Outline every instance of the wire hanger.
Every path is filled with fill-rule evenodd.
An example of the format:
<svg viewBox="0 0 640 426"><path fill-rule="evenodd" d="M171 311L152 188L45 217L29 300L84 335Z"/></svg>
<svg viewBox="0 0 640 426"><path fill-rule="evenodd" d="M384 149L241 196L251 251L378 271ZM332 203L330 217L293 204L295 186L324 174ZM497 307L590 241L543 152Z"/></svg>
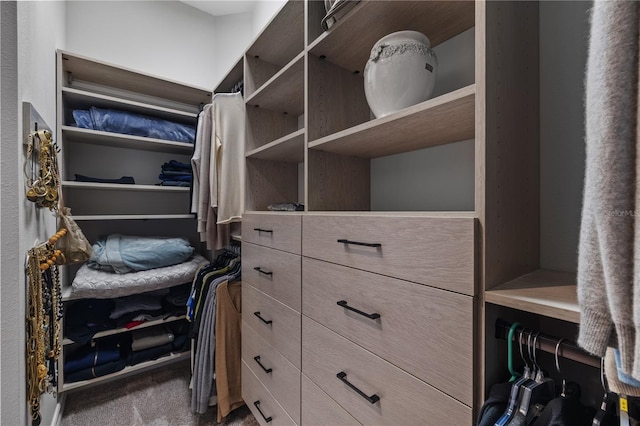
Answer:
<svg viewBox="0 0 640 426"><path fill-rule="evenodd" d="M560 369L558 356L559 350L561 343L566 339L562 338L558 340L558 341L555 348L555 353L554 353L556 369L561 378L562 384L561 392L560 396L563 398L567 397L566 396L566 381Z"/></svg>

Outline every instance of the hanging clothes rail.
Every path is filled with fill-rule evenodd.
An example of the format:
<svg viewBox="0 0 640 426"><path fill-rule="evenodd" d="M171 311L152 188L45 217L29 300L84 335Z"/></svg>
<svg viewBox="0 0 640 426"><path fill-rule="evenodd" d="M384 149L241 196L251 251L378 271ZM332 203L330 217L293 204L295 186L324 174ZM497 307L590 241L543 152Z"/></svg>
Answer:
<svg viewBox="0 0 640 426"><path fill-rule="evenodd" d="M529 336L537 336L536 345L537 349L551 354L555 354L557 345L560 340L562 341L558 348L558 356L588 365L596 368L600 368L601 364L600 358L594 356L587 353L570 340L562 339L542 333L536 330L519 326L513 334L513 339L516 343L520 335L520 330L524 330L521 337L525 338ZM509 332L512 324L499 318L495 325L495 337L499 339L507 340ZM526 344L526 339L523 339L523 344Z"/></svg>

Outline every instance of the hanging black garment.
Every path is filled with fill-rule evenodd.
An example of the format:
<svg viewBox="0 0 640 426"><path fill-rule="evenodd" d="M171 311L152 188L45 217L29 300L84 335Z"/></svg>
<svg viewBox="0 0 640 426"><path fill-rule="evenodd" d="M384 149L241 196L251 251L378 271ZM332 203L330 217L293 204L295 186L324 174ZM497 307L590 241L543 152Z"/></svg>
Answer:
<svg viewBox="0 0 640 426"><path fill-rule="evenodd" d="M478 418L477 426L493 426L506 410L509 400L512 383L497 383L492 386L489 393L489 396L481 408Z"/></svg>
<svg viewBox="0 0 640 426"><path fill-rule="evenodd" d="M541 414L533 424L533 426L591 426L595 411L591 408L586 407L580 402L581 390L578 384L570 382L566 386L566 396L553 399L547 404Z"/></svg>

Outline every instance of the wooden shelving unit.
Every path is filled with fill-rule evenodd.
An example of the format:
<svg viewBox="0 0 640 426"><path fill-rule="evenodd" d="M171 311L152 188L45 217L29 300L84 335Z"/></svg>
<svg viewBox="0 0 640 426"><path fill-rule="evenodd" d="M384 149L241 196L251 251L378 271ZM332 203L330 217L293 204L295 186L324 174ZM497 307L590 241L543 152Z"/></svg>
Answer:
<svg viewBox="0 0 640 426"><path fill-rule="evenodd" d="M304 129L300 129L300 130L246 153L246 157L267 160L271 160L298 163L304 162Z"/></svg>
<svg viewBox="0 0 640 426"><path fill-rule="evenodd" d="M248 106L259 107L286 114L299 115L303 113L304 109L304 52L297 56L287 65L278 72L258 89L245 99Z"/></svg>
<svg viewBox="0 0 640 426"><path fill-rule="evenodd" d="M160 192L188 192L190 191L189 187L179 187L155 185L110 184L106 183L80 182L72 181L62 181L62 188L69 188L99 190L128 191L153 192L155 191Z"/></svg>
<svg viewBox="0 0 640 426"><path fill-rule="evenodd" d="M158 215L117 215L87 215L73 216L74 220L79 221L99 221L122 220L164 220L187 219L193 219L193 214L178 214L170 215L172 214Z"/></svg>
<svg viewBox="0 0 640 426"><path fill-rule="evenodd" d="M193 144L169 141L151 138L134 136L79 128L70 126L62 126L62 131L66 141L72 143L92 144L149 151L173 153L182 155L191 153L193 150Z"/></svg>
<svg viewBox="0 0 640 426"><path fill-rule="evenodd" d="M576 279L575 274L565 272L544 270L537 270L485 292L485 300L490 303L537 314L574 323L579 325L580 317L576 289Z"/></svg>

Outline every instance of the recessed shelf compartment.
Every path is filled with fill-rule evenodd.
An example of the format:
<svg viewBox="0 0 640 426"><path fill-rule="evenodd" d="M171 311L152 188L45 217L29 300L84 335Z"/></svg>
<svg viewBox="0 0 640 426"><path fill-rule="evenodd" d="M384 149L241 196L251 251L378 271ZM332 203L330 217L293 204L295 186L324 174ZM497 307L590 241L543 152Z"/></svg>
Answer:
<svg viewBox="0 0 640 426"><path fill-rule="evenodd" d="M475 84L424 102L384 117L370 121L308 143L310 148L346 155L365 158L376 158L474 138L475 114Z"/></svg>
<svg viewBox="0 0 640 426"><path fill-rule="evenodd" d="M278 139L259 148L253 150L246 153L246 158L254 158L258 159L300 163L304 161L304 128Z"/></svg>
<svg viewBox="0 0 640 426"><path fill-rule="evenodd" d="M70 383L64 383L62 387L62 391L67 391L111 380L123 376L138 373L157 368L178 362L188 360L191 356L190 351L184 351L186 352L175 353L162 357L156 360L148 361L132 366L127 366L122 370L114 373L88 380Z"/></svg>
<svg viewBox="0 0 640 426"><path fill-rule="evenodd" d="M194 148L193 144L163 140L159 139L107 132L80 128L69 126L62 126L62 131L66 142L75 143L100 145L150 151L154 151L187 155L192 153Z"/></svg>
<svg viewBox="0 0 640 426"><path fill-rule="evenodd" d="M261 87L245 99L248 106L258 107L287 114L291 114L296 116L304 113L304 51L298 55L286 66L267 81Z"/></svg>
<svg viewBox="0 0 640 426"><path fill-rule="evenodd" d="M243 80L243 59L241 56L231 68L230 70L215 88L213 93L227 93L232 91L234 85L239 82Z"/></svg>
<svg viewBox="0 0 640 426"><path fill-rule="evenodd" d="M257 37L246 52L245 57L246 61L244 73L245 79L245 96L250 96L268 80L284 67L295 57L303 51L304 47L304 1L287 1L281 9Z"/></svg>
<svg viewBox="0 0 640 426"><path fill-rule="evenodd" d="M61 71L67 73L62 79L68 87L75 87L78 82L82 83L87 82L105 88L120 90L137 97L141 95L146 96L150 99L159 101L158 105L163 105L167 101L183 105L186 111L192 110L194 105L205 104L211 102L211 92L207 89L188 85L132 70L124 67L119 67L72 53L60 51L62 60ZM158 98L158 94L162 94L162 98Z"/></svg>
<svg viewBox="0 0 640 426"><path fill-rule="evenodd" d="M66 87L62 87L62 96L66 111L68 115L66 122L70 122L72 110L79 109L87 110L91 107L96 107L106 109L111 109L164 119L169 121L190 124L194 124L197 117L197 113L162 107L147 103L138 102L78 89Z"/></svg>
<svg viewBox="0 0 640 426"><path fill-rule="evenodd" d="M135 327L131 328L118 328L110 330L105 330L97 333L93 335L92 339L98 339L104 337L133 331L154 326L173 322L181 320L186 318L184 314L180 316L172 316L165 319L161 319L152 321L148 321ZM62 344L65 345L72 345L76 342L68 338L64 338Z"/></svg>
<svg viewBox="0 0 640 426"><path fill-rule="evenodd" d="M485 301L491 303L537 314L578 324L580 320L580 314L577 296L576 276L572 273L547 270L536 270L485 292Z"/></svg>
<svg viewBox="0 0 640 426"><path fill-rule="evenodd" d="M474 26L475 22L475 3L471 1L369 1L362 1L351 11L309 45L309 52L351 72L363 72L372 47L380 38L393 32L411 29L425 34L430 40L433 47ZM310 23L310 28L318 24Z"/></svg>

